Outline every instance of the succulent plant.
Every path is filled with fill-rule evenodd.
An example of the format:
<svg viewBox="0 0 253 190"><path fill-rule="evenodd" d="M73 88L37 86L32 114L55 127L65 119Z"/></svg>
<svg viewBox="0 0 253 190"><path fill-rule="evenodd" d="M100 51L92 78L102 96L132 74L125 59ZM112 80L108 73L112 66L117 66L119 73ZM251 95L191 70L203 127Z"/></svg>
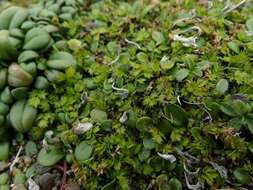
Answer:
<svg viewBox="0 0 253 190"><path fill-rule="evenodd" d="M10 6L4 9L0 14L0 99L0 137L3 142L0 147L2 153L1 160L5 160L8 158L5 154L6 150L9 149L9 138L12 126L16 132L25 133L30 131L34 125L38 114L38 109L29 104L29 93L35 89L45 89L49 87L51 82L56 80L60 76L70 67L75 68L77 64L75 58L69 53L64 50L58 51L52 48L55 43L63 41L60 37L53 34L59 31L59 27L49 20L53 17L58 16L62 23L66 19L73 18L78 9L77 7L81 2L75 1L71 2L69 1L54 0L50 1L41 1L30 8L25 8L14 6Z"/></svg>

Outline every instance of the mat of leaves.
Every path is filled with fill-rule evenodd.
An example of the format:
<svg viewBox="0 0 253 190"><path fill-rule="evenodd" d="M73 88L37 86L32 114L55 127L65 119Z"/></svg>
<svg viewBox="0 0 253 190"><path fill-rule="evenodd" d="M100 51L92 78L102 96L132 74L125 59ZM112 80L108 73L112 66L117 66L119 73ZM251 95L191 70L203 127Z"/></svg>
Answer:
<svg viewBox="0 0 253 190"><path fill-rule="evenodd" d="M70 50L78 61L78 69L69 68L61 78L47 90L34 90L30 95L29 103L40 110L36 123L28 135L16 134L16 143L21 144L25 147L20 156L35 158L22 171L27 179L33 178L37 183L40 175L47 172L60 171L66 184L70 181L78 182L83 189L124 189L161 189L179 190L184 189L253 189L253 183L253 69L253 7L251 1L154 1L150 2L142 1L127 2L108 0L85 5L79 19L66 22L61 26L67 42L65 48ZM12 155L16 154L18 150L12 149Z"/></svg>

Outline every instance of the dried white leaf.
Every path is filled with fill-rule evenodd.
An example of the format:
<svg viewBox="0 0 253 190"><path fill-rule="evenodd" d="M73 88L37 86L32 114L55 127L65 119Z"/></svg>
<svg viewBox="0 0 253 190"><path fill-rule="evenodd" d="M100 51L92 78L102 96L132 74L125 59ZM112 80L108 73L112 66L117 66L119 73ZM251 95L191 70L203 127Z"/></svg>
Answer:
<svg viewBox="0 0 253 190"><path fill-rule="evenodd" d="M226 179L228 178L228 172L226 168L217 164L217 163L210 161L209 162L213 167L215 170L219 172L220 176Z"/></svg>
<svg viewBox="0 0 253 190"><path fill-rule="evenodd" d="M31 178L29 178L27 182L28 182L28 190L40 190L40 188L38 184L36 184L36 182Z"/></svg>
<svg viewBox="0 0 253 190"><path fill-rule="evenodd" d="M128 119L127 112L124 112L120 118L120 123L125 123Z"/></svg>
<svg viewBox="0 0 253 190"><path fill-rule="evenodd" d="M180 103L178 104L182 106L181 99L180 101L180 96L177 96L177 102Z"/></svg>
<svg viewBox="0 0 253 190"><path fill-rule="evenodd" d="M164 159L170 161L170 163L174 163L176 161L176 157L174 155L170 154L164 154L158 153L159 156Z"/></svg>
<svg viewBox="0 0 253 190"><path fill-rule="evenodd" d="M84 122L86 123L77 123L74 127L73 129L74 133L79 134L83 134L87 131L90 130L93 126L93 124L89 122Z"/></svg>
<svg viewBox="0 0 253 190"><path fill-rule="evenodd" d="M194 185L190 184L188 177L185 171L184 173L185 175L186 185L189 190L199 190L203 189L203 184L200 182L198 182L198 183Z"/></svg>
<svg viewBox="0 0 253 190"><path fill-rule="evenodd" d="M238 137L243 133L241 132L237 132L232 136L236 136Z"/></svg>
<svg viewBox="0 0 253 190"><path fill-rule="evenodd" d="M187 37L189 38L180 36L177 34L173 36L173 40L175 41L179 41L183 43L182 44L186 47L190 47L191 46L197 47L196 41L197 37Z"/></svg>
<svg viewBox="0 0 253 190"><path fill-rule="evenodd" d="M202 32L201 28L197 26L192 26L194 27L191 27L174 35L173 38L174 41L178 41L182 42L183 45L187 47L194 46L192 47L197 47L196 41L199 36L200 36ZM192 30L197 30L197 34L196 36L188 37L184 37L179 34L182 34L190 31L194 31Z"/></svg>

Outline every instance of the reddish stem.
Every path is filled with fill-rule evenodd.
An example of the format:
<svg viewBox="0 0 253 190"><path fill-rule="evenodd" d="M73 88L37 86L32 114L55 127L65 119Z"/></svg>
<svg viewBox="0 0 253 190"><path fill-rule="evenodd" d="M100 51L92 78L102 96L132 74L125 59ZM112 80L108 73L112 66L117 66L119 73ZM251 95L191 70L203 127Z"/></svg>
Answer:
<svg viewBox="0 0 253 190"><path fill-rule="evenodd" d="M60 170L63 169L63 171L62 184L60 190L64 190L66 185L67 175L67 164L65 160L64 163L63 168L61 167L59 167Z"/></svg>
<svg viewBox="0 0 253 190"><path fill-rule="evenodd" d="M59 165L55 166L56 169L62 171L60 172L64 172L64 167Z"/></svg>

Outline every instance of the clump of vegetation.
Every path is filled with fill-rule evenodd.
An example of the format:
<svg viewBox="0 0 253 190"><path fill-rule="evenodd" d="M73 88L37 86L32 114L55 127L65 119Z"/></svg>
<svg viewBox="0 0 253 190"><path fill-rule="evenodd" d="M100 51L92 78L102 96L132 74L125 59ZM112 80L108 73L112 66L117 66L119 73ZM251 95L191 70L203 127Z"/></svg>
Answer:
<svg viewBox="0 0 253 190"><path fill-rule="evenodd" d="M71 189L82 187L86 189L161 189L179 190L184 189L216 189L223 188L240 189L253 187L253 162L253 99L252 92L253 24L253 7L250 1L233 2L213 1L139 1L129 2L108 0L95 2L84 2L76 0L41 1L27 9L13 7L5 9L0 15L0 44L1 74L6 80L2 86L0 113L2 117L0 155L3 164L9 160L11 167L5 166L0 177L0 189L12 183L16 186L22 184L30 189L34 186L44 188L45 179L51 179L52 183L50 188ZM14 15L23 12L23 17ZM6 20L7 13L13 15Z"/></svg>

